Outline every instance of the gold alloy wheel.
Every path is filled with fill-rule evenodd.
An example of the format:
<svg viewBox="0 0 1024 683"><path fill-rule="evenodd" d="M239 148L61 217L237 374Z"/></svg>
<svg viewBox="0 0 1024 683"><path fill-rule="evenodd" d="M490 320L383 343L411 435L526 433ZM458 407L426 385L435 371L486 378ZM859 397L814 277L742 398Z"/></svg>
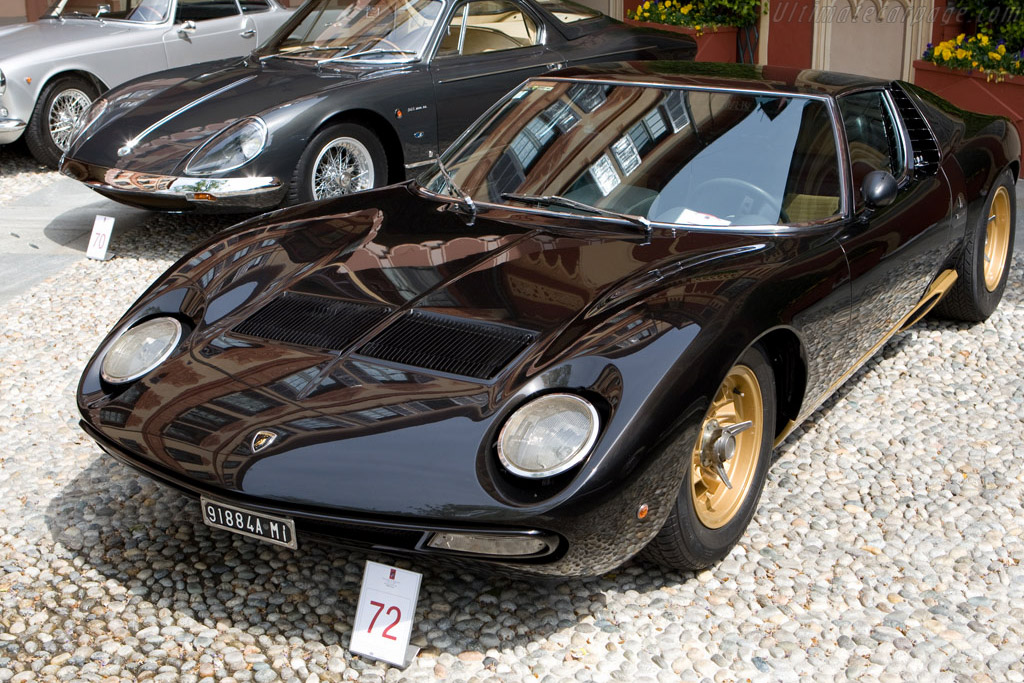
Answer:
<svg viewBox="0 0 1024 683"><path fill-rule="evenodd" d="M760 458L763 433L763 408L761 388L753 370L745 365L736 365L729 372L719 389L701 426L700 434L692 455L691 488L692 500L697 516L703 525L712 529L721 528L731 521L748 496Z"/></svg>
<svg viewBox="0 0 1024 683"><path fill-rule="evenodd" d="M985 284L988 291L994 291L998 286L1002 278L1007 254L1010 232L1010 199L1006 187L1001 185L996 189L987 221L984 248L984 264L983 268Z"/></svg>

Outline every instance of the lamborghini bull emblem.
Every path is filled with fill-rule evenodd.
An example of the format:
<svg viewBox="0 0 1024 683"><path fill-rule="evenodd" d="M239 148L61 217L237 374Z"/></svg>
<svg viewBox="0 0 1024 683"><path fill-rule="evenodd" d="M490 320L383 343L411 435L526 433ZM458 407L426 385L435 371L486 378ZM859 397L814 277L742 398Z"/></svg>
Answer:
<svg viewBox="0 0 1024 683"><path fill-rule="evenodd" d="M267 430L261 430L256 432L251 441L251 450L253 453L257 453L267 448L274 443L278 435L275 432Z"/></svg>

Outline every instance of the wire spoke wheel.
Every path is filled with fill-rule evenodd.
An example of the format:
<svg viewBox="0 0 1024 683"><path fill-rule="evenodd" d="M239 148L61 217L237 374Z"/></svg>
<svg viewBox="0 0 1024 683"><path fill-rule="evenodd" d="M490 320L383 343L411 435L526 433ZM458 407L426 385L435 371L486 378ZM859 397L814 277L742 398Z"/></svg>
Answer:
<svg viewBox="0 0 1024 683"><path fill-rule="evenodd" d="M60 92L53 100L50 105L47 118L49 134L55 146L63 152L67 150L75 124L88 108L92 101L88 94L76 88L70 88Z"/></svg>
<svg viewBox="0 0 1024 683"><path fill-rule="evenodd" d="M999 186L994 194L986 226L983 269L985 286L989 292L995 291L1002 279L1005 266L1011 228L1010 219L1010 200L1008 190L1003 186Z"/></svg>
<svg viewBox="0 0 1024 683"><path fill-rule="evenodd" d="M338 196L372 188L375 180L373 159L369 150L362 142L350 137L343 137L332 141L321 150L313 164L311 183L313 199L319 200Z"/></svg>
<svg viewBox="0 0 1024 683"><path fill-rule="evenodd" d="M701 426L700 435L692 454L691 473L692 502L698 518L703 525L711 529L721 528L732 520L747 498L753 483L761 454L764 423L764 410L761 387L753 370L745 365L738 364L732 368L720 387Z"/></svg>

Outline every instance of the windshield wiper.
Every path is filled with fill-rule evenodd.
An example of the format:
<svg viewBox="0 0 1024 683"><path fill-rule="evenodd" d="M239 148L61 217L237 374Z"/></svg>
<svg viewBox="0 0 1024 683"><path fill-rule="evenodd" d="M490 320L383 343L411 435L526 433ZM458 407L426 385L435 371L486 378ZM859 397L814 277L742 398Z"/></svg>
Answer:
<svg viewBox="0 0 1024 683"><path fill-rule="evenodd" d="M446 168L442 160L439 157L437 160L438 168L449 187L466 205L469 209L472 216L470 226L478 213L478 209L472 197L461 188L454 180Z"/></svg>
<svg viewBox="0 0 1024 683"><path fill-rule="evenodd" d="M395 54L416 55L417 53L413 51L396 49L381 49L376 48L352 54L346 54L324 59L319 61L318 65L334 62L358 58L363 56L379 54Z"/></svg>
<svg viewBox="0 0 1024 683"><path fill-rule="evenodd" d="M307 46L302 48L291 50L287 49L259 57L262 60L276 57L287 58L296 55L306 54L311 52L330 51L337 51L347 49L351 46L345 45L340 46Z"/></svg>
<svg viewBox="0 0 1024 683"><path fill-rule="evenodd" d="M649 239L652 233L652 227L650 221L646 218L638 215L619 212L598 207L558 195L531 195L511 193L502 193L501 197L529 204L562 206L622 220L628 222L641 228Z"/></svg>

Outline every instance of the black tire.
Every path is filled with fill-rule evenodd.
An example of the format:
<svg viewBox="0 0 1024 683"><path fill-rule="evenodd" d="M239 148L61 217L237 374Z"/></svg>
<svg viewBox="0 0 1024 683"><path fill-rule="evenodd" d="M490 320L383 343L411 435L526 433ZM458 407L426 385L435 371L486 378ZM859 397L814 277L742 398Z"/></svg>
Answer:
<svg viewBox="0 0 1024 683"><path fill-rule="evenodd" d="M38 161L52 168L57 168L61 157L67 146L68 140L60 141L55 139L51 126L51 114L56 115L54 104L58 99L76 105L72 108L77 110L77 104L72 101L79 99L79 94L86 96L90 103L96 99L98 93L94 85L87 79L77 76L66 76L54 80L45 87L34 108L24 135L29 150ZM66 122L62 125L55 120L54 125L63 128L74 122ZM84 114L89 107L85 106L78 114Z"/></svg>
<svg viewBox="0 0 1024 683"><path fill-rule="evenodd" d="M313 174L315 166L329 148L339 149L338 145L351 145L355 160L365 152L367 159L362 159L359 163L367 162L372 169L373 178L368 187L357 189L365 189L386 185L388 181L387 173L388 167L386 155L382 144L373 132L363 126L353 123L342 123L329 126L314 136L300 158L293 176L287 200L289 204L300 203L337 196L346 192L319 196L314 190Z"/></svg>
<svg viewBox="0 0 1024 683"><path fill-rule="evenodd" d="M1016 216L1015 190L1011 173L1005 170L991 188L985 202L985 209L966 236L956 267L958 278L953 287L935 308L935 314L943 318L975 323L984 321L993 313L1002 298L1012 259ZM1002 244L998 246L994 232L990 238L989 225L997 199L1001 195L1008 200L1008 218L999 218L998 223L1008 219L1008 224L1001 232ZM993 266L989 267L988 275L991 281L986 280L986 245L997 250L1001 260L1001 273L996 273L997 279L993 278ZM994 225L996 231L1000 228Z"/></svg>
<svg viewBox="0 0 1024 683"><path fill-rule="evenodd" d="M733 486L746 486L736 497L731 513L725 516L719 526L708 526L697 511L695 502L694 466L688 463L677 500L663 527L647 548L648 557L661 565L679 570L695 571L709 567L724 558L743 535L757 507L769 470L774 439L776 413L774 375L766 354L756 345L746 351L733 367L717 395L722 396L736 372L755 376L760 395L760 435L756 432L758 425L754 415L742 416L755 422L747 444L738 441L737 454L731 462L739 463L741 449L747 449L751 457L757 458L749 463L749 474L741 481L735 468L729 471ZM715 408L714 403L702 421L683 431L696 442L686 449L687 457L692 458Z"/></svg>

